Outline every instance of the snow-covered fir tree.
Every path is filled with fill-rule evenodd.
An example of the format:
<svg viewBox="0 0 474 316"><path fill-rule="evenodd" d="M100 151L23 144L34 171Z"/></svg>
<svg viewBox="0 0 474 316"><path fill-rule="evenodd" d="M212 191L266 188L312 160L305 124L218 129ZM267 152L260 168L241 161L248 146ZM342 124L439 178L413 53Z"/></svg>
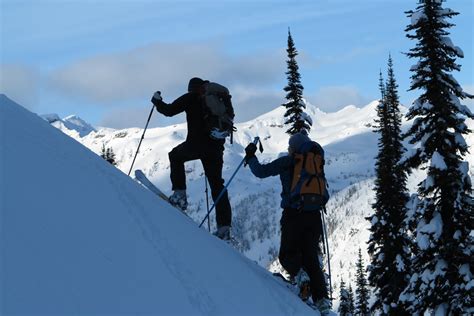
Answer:
<svg viewBox="0 0 474 316"><path fill-rule="evenodd" d="M296 59L298 53L295 46L289 29L288 32L288 43L287 52L288 56L287 65L288 70L286 72L288 83L284 90L287 94L286 95L287 102L282 105L287 109L284 115L286 119L285 124L289 126L287 133L291 135L303 131L309 132L310 128L311 120L307 118L307 115L304 110L306 106L303 100L303 87L301 83L301 78L298 65Z"/></svg>
<svg viewBox="0 0 474 316"><path fill-rule="evenodd" d="M374 290L375 300L370 310L385 314L396 314L403 311L403 307L398 303L400 294L405 288L409 279L410 249L410 241L406 227L407 209L406 205L408 200L406 185L407 175L400 165L404 150L402 142L401 123L401 114L399 108L398 86L394 75L392 57L388 59L388 78L385 85L380 73L380 83L381 99L377 111L378 117L376 121L377 126L375 130L379 135L379 151L376 159L375 202L372 206L374 214L367 218L371 223L371 235L369 240L368 251L371 258L371 263L368 267L368 279Z"/></svg>
<svg viewBox="0 0 474 316"><path fill-rule="evenodd" d="M117 164L115 159L116 159L115 153L114 153L112 148L108 147L107 149L105 146L105 144L103 144L100 156L104 159L111 164L115 166Z"/></svg>
<svg viewBox="0 0 474 316"><path fill-rule="evenodd" d="M341 278L340 289L340 304L338 310L339 315L342 316L351 316L352 314L350 310L350 302L349 293L347 289L346 288L345 283Z"/></svg>
<svg viewBox="0 0 474 316"><path fill-rule="evenodd" d="M105 144L102 144L101 152L100 156L104 159L106 160L107 154L107 153L106 149Z"/></svg>
<svg viewBox="0 0 474 316"><path fill-rule="evenodd" d="M358 260L356 266L356 296L357 294L356 302L355 315L369 315L369 292L365 268L362 256L361 250L359 247Z"/></svg>
<svg viewBox="0 0 474 316"><path fill-rule="evenodd" d="M106 159L109 163L115 166L116 164L116 157L114 152L112 148L110 146L108 149L107 147L106 156L107 157Z"/></svg>
<svg viewBox="0 0 474 316"><path fill-rule="evenodd" d="M453 44L447 30L453 26L448 20L459 13L443 7L443 0L420 0L416 10L406 12L412 22L406 27L407 37L416 41L416 46L406 55L418 61L411 69L413 74L410 90L421 90L422 94L415 100L406 117L415 120L407 133L407 138L416 148L407 158L406 166L410 168L427 168L427 178L418 185L419 203L415 206L412 221L416 243L412 264L413 273L408 286L401 297L410 313L421 314L428 312L444 315L474 314L473 250L474 246L472 232L474 228L472 188L468 170L468 164L462 160L468 152L468 147L463 136L471 132L465 124L465 119L474 117L469 109L461 104L460 100L473 97L465 92L451 74L454 70L459 71L461 66L456 63L456 58L463 58L463 51Z"/></svg>
<svg viewBox="0 0 474 316"><path fill-rule="evenodd" d="M351 283L349 283L348 295L349 303L349 312L351 315L355 315L355 303L354 294Z"/></svg>

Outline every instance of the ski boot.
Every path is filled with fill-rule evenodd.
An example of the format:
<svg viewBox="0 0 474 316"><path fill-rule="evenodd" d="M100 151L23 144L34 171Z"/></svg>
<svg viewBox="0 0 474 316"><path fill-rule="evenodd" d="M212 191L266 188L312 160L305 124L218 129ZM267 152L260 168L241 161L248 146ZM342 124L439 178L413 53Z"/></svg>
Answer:
<svg viewBox="0 0 474 316"><path fill-rule="evenodd" d="M301 299L302 300L306 302L311 296L310 280L309 277L306 272L302 269L300 269L300 270L296 276L295 275L294 281L297 285L299 289L299 293L298 295Z"/></svg>
<svg viewBox="0 0 474 316"><path fill-rule="evenodd" d="M231 239L230 230L230 226L220 226L222 227L218 227L218 229L212 234L214 235L222 240L226 241L230 241Z"/></svg>
<svg viewBox="0 0 474 316"><path fill-rule="evenodd" d="M171 204L176 207L181 209L183 212L187 209L188 203L187 204L186 190L177 190L168 198L170 203Z"/></svg>
<svg viewBox="0 0 474 316"><path fill-rule="evenodd" d="M321 298L323 299L320 299L314 304L322 316L329 315L330 315L331 309L331 304L330 300L326 298Z"/></svg>

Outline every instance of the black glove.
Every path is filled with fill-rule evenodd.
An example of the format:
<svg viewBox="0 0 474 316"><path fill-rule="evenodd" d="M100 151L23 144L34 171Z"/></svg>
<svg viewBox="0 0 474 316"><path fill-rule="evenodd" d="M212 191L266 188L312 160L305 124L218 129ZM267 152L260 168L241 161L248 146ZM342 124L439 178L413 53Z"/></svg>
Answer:
<svg viewBox="0 0 474 316"><path fill-rule="evenodd" d="M250 143L245 149L246 154L245 159L246 163L247 162L253 157L255 157L255 154L257 150L257 146L253 143Z"/></svg>
<svg viewBox="0 0 474 316"><path fill-rule="evenodd" d="M156 105L161 101L162 101L161 93L160 91L156 91L153 96L152 95L151 102L155 105Z"/></svg>

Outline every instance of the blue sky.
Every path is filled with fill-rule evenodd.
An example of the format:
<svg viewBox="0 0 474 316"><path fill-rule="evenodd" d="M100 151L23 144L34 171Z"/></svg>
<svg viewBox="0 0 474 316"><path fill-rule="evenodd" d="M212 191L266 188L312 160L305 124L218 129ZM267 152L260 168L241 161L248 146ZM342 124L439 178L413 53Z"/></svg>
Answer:
<svg viewBox="0 0 474 316"><path fill-rule="evenodd" d="M151 105L149 99L155 90L161 90L165 100L170 102L185 92L189 78L197 75L230 87L238 121L245 121L279 106L284 100L287 35L289 26L299 54L298 60L305 98L325 111L334 111L350 104L362 106L378 97L378 77L380 68L385 73L388 54L392 54L402 103L409 104L420 93L408 91L410 80L409 67L415 62L404 55L415 43L406 38L404 30L409 21L404 12L416 7L417 0L373 0L249 1L203 0L199 1L101 0L0 0L0 32L1 66L0 91L38 114L57 113L61 116L76 114L95 125L119 128L144 125ZM457 60L462 66L462 71L453 75L468 92L474 93L473 64L474 0L448 0L444 5L462 13L452 19L451 39L464 50L465 58ZM169 119L155 114L151 124L157 127L183 121L185 116Z"/></svg>

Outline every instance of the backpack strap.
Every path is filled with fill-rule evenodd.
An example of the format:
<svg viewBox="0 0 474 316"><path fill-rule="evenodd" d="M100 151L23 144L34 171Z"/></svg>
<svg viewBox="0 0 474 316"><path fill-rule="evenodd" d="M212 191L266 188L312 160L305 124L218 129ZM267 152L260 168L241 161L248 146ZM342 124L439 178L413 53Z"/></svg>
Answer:
<svg viewBox="0 0 474 316"><path fill-rule="evenodd" d="M304 158L302 154L296 153L294 154L293 155L293 159L294 163L293 170L293 177L292 181L291 190L293 191L297 184L300 178L302 169L303 167L303 162Z"/></svg>

